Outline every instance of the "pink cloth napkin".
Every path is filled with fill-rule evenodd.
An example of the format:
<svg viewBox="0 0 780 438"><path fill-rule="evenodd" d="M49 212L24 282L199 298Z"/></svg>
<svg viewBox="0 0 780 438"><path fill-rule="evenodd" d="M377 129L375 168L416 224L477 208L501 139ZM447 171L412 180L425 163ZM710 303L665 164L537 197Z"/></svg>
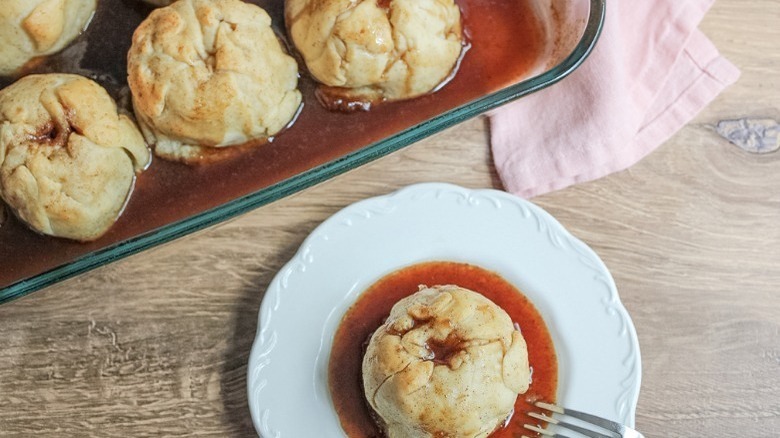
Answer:
<svg viewBox="0 0 780 438"><path fill-rule="evenodd" d="M496 110L491 116L491 137L493 155L497 169L507 191L527 198L582 182L592 180L629 167L651 152L689 121L724 89L739 78L739 70L719 55L718 51L697 27L714 0L609 0L607 4L605 27L594 51L581 67L559 83Z"/></svg>

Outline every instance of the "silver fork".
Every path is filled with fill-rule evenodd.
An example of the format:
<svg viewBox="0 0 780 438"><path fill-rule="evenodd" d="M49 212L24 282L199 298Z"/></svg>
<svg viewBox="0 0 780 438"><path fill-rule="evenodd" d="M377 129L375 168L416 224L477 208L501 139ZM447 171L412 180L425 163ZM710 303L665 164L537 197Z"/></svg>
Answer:
<svg viewBox="0 0 780 438"><path fill-rule="evenodd" d="M533 404L539 408L548 411L552 414L557 414L563 416L567 416L581 420L581 425L574 424L564 419L552 418L554 416L542 413L529 412L528 415L537 419L580 434L592 438L644 438L642 434L624 425L593 415L570 409L566 409L556 405L541 402L537 402ZM524 424L525 428L545 436L556 438L570 438L569 436L556 433L541 428L536 425ZM526 435L522 438L529 438Z"/></svg>

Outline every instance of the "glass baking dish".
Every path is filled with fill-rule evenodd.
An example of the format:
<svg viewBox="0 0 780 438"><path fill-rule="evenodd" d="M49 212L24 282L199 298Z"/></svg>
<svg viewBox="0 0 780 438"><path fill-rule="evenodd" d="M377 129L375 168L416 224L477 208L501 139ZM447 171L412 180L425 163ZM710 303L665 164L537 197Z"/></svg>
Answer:
<svg viewBox="0 0 780 438"><path fill-rule="evenodd" d="M274 141L213 163L191 166L156 159L145 173L141 174L124 214L107 234L95 242L81 243L34 234L7 212L0 226L0 304L105 264L208 227L284 197L366 163L496 107L558 82L579 66L593 49L603 26L606 0L460 0L468 45L457 75L437 92L411 101L379 104L367 112L345 114L325 111L316 101L314 83L302 72L300 86L305 102L297 121ZM151 9L139 1L101 0L95 17L85 33L61 53L29 65L22 74L58 72L78 73L95 79L113 95L121 108L130 109L124 69L132 31ZM283 2L276 0L251 1L267 9L275 23L282 23ZM523 26L537 26L535 56L528 55L533 39L522 33ZM508 22L507 11L521 10L525 21L516 25ZM8 86L15 78L0 78L0 86ZM277 27L282 40L285 31ZM509 24L502 29L501 19Z"/></svg>

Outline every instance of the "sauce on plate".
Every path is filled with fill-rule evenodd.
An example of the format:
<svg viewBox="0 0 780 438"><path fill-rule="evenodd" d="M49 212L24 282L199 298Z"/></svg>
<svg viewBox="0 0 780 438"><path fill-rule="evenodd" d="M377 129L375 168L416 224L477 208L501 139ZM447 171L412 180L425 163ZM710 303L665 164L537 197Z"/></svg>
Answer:
<svg viewBox="0 0 780 438"><path fill-rule="evenodd" d="M518 323L528 347L529 361L532 371L532 382L527 392L519 396L515 405L515 412L505 427L493 433L490 438L509 438L524 435L532 437L533 433L523 428L523 424L538 422L525 414L531 403L541 399L555 404L558 378L557 360L551 337L541 316L532 303L517 289L497 274L473 265L450 262L428 262L404 268L385 276L366 290L344 316L335 335L328 369L330 393L343 429L350 438L379 438L383 436L372 418L373 413L364 397L361 377L362 362L366 344L371 335L386 319L393 305L401 299L416 292L420 283L428 286L454 284L481 293L506 311L514 322ZM450 345L439 345L440 352L445 358Z"/></svg>

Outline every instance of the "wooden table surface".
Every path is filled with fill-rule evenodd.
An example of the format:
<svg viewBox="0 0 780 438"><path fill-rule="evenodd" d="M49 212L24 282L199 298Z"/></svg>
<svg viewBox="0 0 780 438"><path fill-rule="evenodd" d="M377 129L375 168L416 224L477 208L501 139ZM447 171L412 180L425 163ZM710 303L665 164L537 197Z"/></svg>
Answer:
<svg viewBox="0 0 780 438"><path fill-rule="evenodd" d="M326 183L250 213L231 222L97 270L0 307L0 436L254 436L246 398L246 366L256 327L258 308L268 283L313 228L330 215L352 202L422 181L444 181L474 188L501 187L488 151L488 122L480 117ZM780 121L780 3L773 0L720 0L701 26L726 56L743 70L742 78L680 132L641 163L625 172L533 199L600 254L612 274L636 326L642 350L643 379L637 414L637 427L649 437L777 437L780 430L780 153L750 154L718 136L715 128L720 120L750 117Z"/></svg>

